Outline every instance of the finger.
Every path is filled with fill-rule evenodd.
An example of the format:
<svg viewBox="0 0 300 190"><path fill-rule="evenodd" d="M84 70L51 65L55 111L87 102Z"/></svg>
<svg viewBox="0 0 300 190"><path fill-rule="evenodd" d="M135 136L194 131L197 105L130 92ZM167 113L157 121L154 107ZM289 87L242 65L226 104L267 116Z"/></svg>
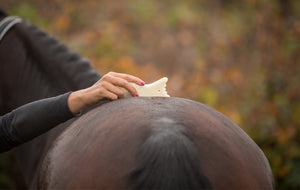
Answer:
<svg viewBox="0 0 300 190"><path fill-rule="evenodd" d="M138 96L138 94L136 90L127 80L117 77L112 76L108 78L109 82L111 82L113 85L124 88L125 89L134 96Z"/></svg>
<svg viewBox="0 0 300 190"><path fill-rule="evenodd" d="M112 84L108 82L104 82L103 85L104 88L112 93L117 95L119 98L123 98L124 94L124 93L120 88L115 86Z"/></svg>
<svg viewBox="0 0 300 190"><path fill-rule="evenodd" d="M104 97L109 99L112 100L117 100L118 98L119 97L115 94L107 90L104 90L103 95Z"/></svg>
<svg viewBox="0 0 300 190"><path fill-rule="evenodd" d="M142 85L141 86L145 85L145 82L139 78L131 75L122 73L110 72L111 75L117 77L121 78L129 82L132 82L138 85Z"/></svg>

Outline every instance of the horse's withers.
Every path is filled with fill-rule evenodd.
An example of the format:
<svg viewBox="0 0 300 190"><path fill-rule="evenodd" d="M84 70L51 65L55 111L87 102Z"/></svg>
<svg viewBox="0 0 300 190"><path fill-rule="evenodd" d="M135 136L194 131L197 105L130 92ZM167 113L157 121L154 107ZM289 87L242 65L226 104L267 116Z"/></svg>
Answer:
<svg viewBox="0 0 300 190"><path fill-rule="evenodd" d="M174 189L174 183L179 190L190 186L190 189L243 189L273 189L273 178L268 162L259 147L237 126L222 114L200 103L180 98L129 98L108 103L96 108L80 117L56 139L42 162L38 177L38 189L66 189L83 188L106 189L147 189L151 188L160 189ZM186 180L178 177L178 176L187 176ZM197 176L189 174L194 172Z"/></svg>

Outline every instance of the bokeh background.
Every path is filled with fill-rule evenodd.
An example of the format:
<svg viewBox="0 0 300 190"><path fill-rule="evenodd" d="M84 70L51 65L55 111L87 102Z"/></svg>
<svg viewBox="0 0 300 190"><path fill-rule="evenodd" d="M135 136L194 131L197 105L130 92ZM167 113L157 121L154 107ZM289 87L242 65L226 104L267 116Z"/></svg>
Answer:
<svg viewBox="0 0 300 190"><path fill-rule="evenodd" d="M8 13L19 16L28 20L59 39L71 48L90 60L95 68L103 74L109 71L123 72L138 76L147 82L151 82L165 76L169 78L167 89L170 95L195 100L206 104L223 113L246 131L263 150L270 163L274 176L277 189L300 189L300 55L300 1L292 0L171 0L124 0L120 1L90 0L25 0L21 1L13 0L0 0L0 4ZM20 188L24 187L20 174L10 152L0 155L0 188Z"/></svg>

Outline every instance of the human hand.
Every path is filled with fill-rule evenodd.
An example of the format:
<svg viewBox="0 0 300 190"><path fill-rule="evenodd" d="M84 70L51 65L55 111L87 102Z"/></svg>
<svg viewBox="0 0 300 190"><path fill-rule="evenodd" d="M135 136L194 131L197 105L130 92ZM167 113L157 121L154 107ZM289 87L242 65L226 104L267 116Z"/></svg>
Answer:
<svg viewBox="0 0 300 190"><path fill-rule="evenodd" d="M100 101L106 98L111 100L115 100L124 97L124 91L120 89L123 88L130 92L132 96L138 96L136 89L129 83L134 83L141 86L145 84L142 80L134 76L127 74L112 72L106 74L98 81L95 84L88 88L73 92L69 95L68 102L69 107L72 113L77 113L88 106L96 104Z"/></svg>

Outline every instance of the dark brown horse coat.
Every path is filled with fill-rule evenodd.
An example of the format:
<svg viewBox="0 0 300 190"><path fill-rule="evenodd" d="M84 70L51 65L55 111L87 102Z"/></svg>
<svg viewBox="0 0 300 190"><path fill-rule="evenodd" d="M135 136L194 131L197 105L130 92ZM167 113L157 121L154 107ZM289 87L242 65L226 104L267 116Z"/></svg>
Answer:
<svg viewBox="0 0 300 190"><path fill-rule="evenodd" d="M89 188L98 189L273 189L273 179L269 165L264 155L257 145L237 126L227 118L218 112L200 103L180 98L129 98L104 104L84 114L80 117L62 124L44 135L18 148L16 154L28 186L34 189L85 189ZM99 74L90 68L89 63L43 32L29 24L21 23L16 26L5 36L0 45L0 113L3 114L19 106L34 100L56 95L69 91L88 87L99 79Z"/></svg>
<svg viewBox="0 0 300 190"><path fill-rule="evenodd" d="M224 189L273 189L272 174L264 154L245 132L222 114L202 104L189 100L178 98L129 98L105 104L87 113L74 122L70 127L60 134L44 159L39 176L39 188L46 189L73 189L80 187L102 189L124 189L131 187L138 189L185 189L190 186L180 184L181 179L185 184L189 177L199 183L204 180L203 188ZM190 189L197 189L192 184ZM173 183L165 184L169 180ZM148 176L143 179L143 175Z"/></svg>

